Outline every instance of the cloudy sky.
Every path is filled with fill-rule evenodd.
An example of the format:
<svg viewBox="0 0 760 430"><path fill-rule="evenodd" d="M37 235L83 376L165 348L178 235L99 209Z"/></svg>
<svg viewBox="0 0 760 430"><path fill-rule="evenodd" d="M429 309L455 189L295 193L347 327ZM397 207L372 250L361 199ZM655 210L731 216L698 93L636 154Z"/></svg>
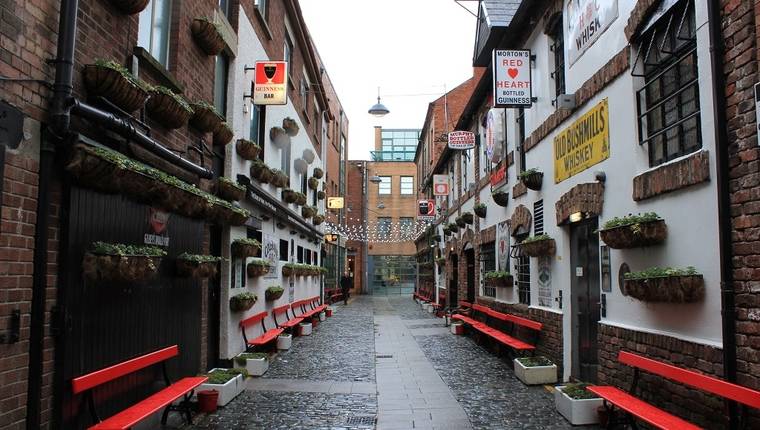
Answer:
<svg viewBox="0 0 760 430"><path fill-rule="evenodd" d="M300 0L305 20L350 122L349 139L349 159L368 159L373 145L373 126L380 125L386 128L422 128L428 103L443 94L445 87L451 89L472 76L471 62L475 33L476 18L452 0ZM380 119L370 116L366 111L376 102L378 85L382 101L392 113ZM476 10L477 1L463 1L469 9Z"/></svg>

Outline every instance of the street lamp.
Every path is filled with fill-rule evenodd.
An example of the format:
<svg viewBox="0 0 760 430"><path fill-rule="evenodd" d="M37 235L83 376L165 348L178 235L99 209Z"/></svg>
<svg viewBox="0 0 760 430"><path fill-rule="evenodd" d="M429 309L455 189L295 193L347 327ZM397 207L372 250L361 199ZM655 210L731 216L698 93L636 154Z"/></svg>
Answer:
<svg viewBox="0 0 760 430"><path fill-rule="evenodd" d="M370 178L369 181L375 184L378 184L382 182L382 178L379 176L375 175Z"/></svg>
<svg viewBox="0 0 760 430"><path fill-rule="evenodd" d="M378 86L378 92L377 103L371 107L368 111L368 113L376 117L382 117L386 115L390 112L389 109L382 104L380 98L380 90Z"/></svg>

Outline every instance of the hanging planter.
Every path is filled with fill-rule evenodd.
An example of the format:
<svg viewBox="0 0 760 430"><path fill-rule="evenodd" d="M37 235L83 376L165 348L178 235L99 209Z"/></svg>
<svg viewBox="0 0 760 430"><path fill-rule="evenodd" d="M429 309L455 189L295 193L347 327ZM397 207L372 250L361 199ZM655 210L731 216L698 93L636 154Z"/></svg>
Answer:
<svg viewBox="0 0 760 430"><path fill-rule="evenodd" d="M324 174L324 172L320 167L319 169L318 167L313 170L313 177L317 179L322 179Z"/></svg>
<svg viewBox="0 0 760 430"><path fill-rule="evenodd" d="M167 253L162 249L157 247L106 243L102 242L94 242L90 251L85 254L82 265L84 277L90 281L135 282L146 280L153 277L157 274L161 259Z"/></svg>
<svg viewBox="0 0 760 430"><path fill-rule="evenodd" d="M703 275L697 273L693 266L685 269L665 268L654 267L640 272L629 272L624 275L624 286L626 294L638 300L649 302L686 303L700 302L704 299L705 291Z"/></svg>
<svg viewBox="0 0 760 430"><path fill-rule="evenodd" d="M221 52L224 47L225 43L218 25L207 18L195 18L191 26L191 32L198 46L209 56L215 56Z"/></svg>
<svg viewBox="0 0 760 430"><path fill-rule="evenodd" d="M258 258L254 258L248 263L247 268L247 273L248 277L259 277L269 273L270 269L270 261Z"/></svg>
<svg viewBox="0 0 760 430"><path fill-rule="evenodd" d="M324 200L326 196L326 195L324 191L319 191L318 190L317 195L318 200Z"/></svg>
<svg viewBox="0 0 760 430"><path fill-rule="evenodd" d="M254 306L257 301L257 296L249 292L245 292L232 296L229 301L230 310L234 312L239 312L246 311L250 309Z"/></svg>
<svg viewBox="0 0 760 430"><path fill-rule="evenodd" d="M284 290L282 287L276 286L269 286L265 291L265 297L266 301L273 301L277 300L282 297Z"/></svg>
<svg viewBox="0 0 760 430"><path fill-rule="evenodd" d="M176 266L177 275L181 277L188 277L197 279L214 277L217 273L218 263L222 258L208 255L195 255L187 253L182 253L177 257Z"/></svg>
<svg viewBox="0 0 760 430"><path fill-rule="evenodd" d="M153 118L162 125L169 129L176 129L182 127L187 124L189 119L193 113L193 109L187 101L179 95L167 88L162 86L155 86L149 92L150 96L146 104L146 110L149 116Z"/></svg>
<svg viewBox="0 0 760 430"><path fill-rule="evenodd" d="M473 214L470 212L464 212L461 216L462 220L467 224L473 224L474 220Z"/></svg>
<svg viewBox="0 0 760 430"><path fill-rule="evenodd" d="M301 158L305 160L308 164L311 164L315 159L315 154L312 150L307 148L308 149L304 149L303 153Z"/></svg>
<svg viewBox="0 0 760 430"><path fill-rule="evenodd" d="M534 168L522 172L519 174L519 178L522 183L529 189L537 191L541 189L543 177L543 172L539 171Z"/></svg>
<svg viewBox="0 0 760 430"><path fill-rule="evenodd" d="M295 203L297 198L296 193L295 191L289 188L286 188L282 190L281 195L282 201L288 204Z"/></svg>
<svg viewBox="0 0 760 430"><path fill-rule="evenodd" d="M289 184L289 177L283 172L278 169L271 169L272 177L271 184L279 188L286 188Z"/></svg>
<svg viewBox="0 0 760 430"><path fill-rule="evenodd" d="M260 161L254 161L251 166L250 171L250 176L255 179L262 184L266 184L270 182L273 178L273 174L267 165Z"/></svg>
<svg viewBox="0 0 760 430"><path fill-rule="evenodd" d="M286 277L295 276L297 273L297 265L293 263L288 263L283 265L282 270L282 275Z"/></svg>
<svg viewBox="0 0 760 430"><path fill-rule="evenodd" d="M301 208L301 215L305 218L307 219L313 217L316 213L316 209L313 207L306 205Z"/></svg>
<svg viewBox="0 0 760 430"><path fill-rule="evenodd" d="M312 177L308 179L308 187L312 190L316 191L318 189L319 185L319 180L316 178Z"/></svg>
<svg viewBox="0 0 760 430"><path fill-rule="evenodd" d="M269 135L271 140L276 147L281 149L287 147L290 143L290 138L287 133L283 128L279 127L271 127Z"/></svg>
<svg viewBox="0 0 760 430"><path fill-rule="evenodd" d="M230 201L239 201L245 198L245 187L230 179L225 177L220 177L216 179L215 188L215 194L221 198Z"/></svg>
<svg viewBox="0 0 760 430"><path fill-rule="evenodd" d="M446 258L442 257L436 258L436 263L440 266L445 266L446 260Z"/></svg>
<svg viewBox="0 0 760 430"><path fill-rule="evenodd" d="M480 204L475 205L474 210L473 208L475 215L476 215L480 218L485 218L487 214L487 205L483 203L478 203Z"/></svg>
<svg viewBox="0 0 760 430"><path fill-rule="evenodd" d="M124 14L128 15L132 15L137 14L144 10L147 6L151 0L110 0L110 3L115 6L118 10Z"/></svg>
<svg viewBox="0 0 760 430"><path fill-rule="evenodd" d="M450 229L447 224L447 226L443 227L443 232L444 236L448 236L452 234L451 230Z"/></svg>
<svg viewBox="0 0 760 430"><path fill-rule="evenodd" d="M300 192L297 192L296 195L296 201L295 203L300 206L305 206L307 202L307 198L305 194Z"/></svg>
<svg viewBox="0 0 760 430"><path fill-rule="evenodd" d="M257 240L249 238L245 238L243 239L237 239L232 242L231 247L231 251L233 256L238 258L255 257L259 252L261 248L261 244Z"/></svg>
<svg viewBox="0 0 760 430"><path fill-rule="evenodd" d="M234 135L233 130L229 126L227 122L221 122L218 127L214 130L213 135L213 144L215 145L222 146L227 144L233 139Z"/></svg>
<svg viewBox="0 0 760 430"><path fill-rule="evenodd" d="M294 160L294 168L297 173L302 174L306 174L308 170L308 166L307 162L303 159L299 158L299 159Z"/></svg>
<svg viewBox="0 0 760 430"><path fill-rule="evenodd" d="M289 136L293 137L297 135L299 131L299 127L296 121L289 117L285 117L282 122L282 129L284 129Z"/></svg>
<svg viewBox="0 0 760 430"><path fill-rule="evenodd" d="M555 240L546 234L539 235L527 238L519 244L521 251L526 255L530 257L536 257L554 255L556 252L556 245Z"/></svg>
<svg viewBox="0 0 760 430"><path fill-rule="evenodd" d="M249 140L243 139L238 139L236 143L236 151L239 156L244 159L252 161L258 159L258 155L261 149L257 144Z"/></svg>
<svg viewBox="0 0 760 430"><path fill-rule="evenodd" d="M664 242L667 236L667 227L664 220L655 213L645 213L637 215L631 215L624 217L617 217L610 220L605 223L599 233L602 240L610 247L616 249L623 249L655 245Z"/></svg>
<svg viewBox="0 0 760 430"><path fill-rule="evenodd" d="M492 193L492 197L495 203L500 206L505 207L508 205L509 201L509 195L507 192L501 191L497 191Z"/></svg>
<svg viewBox="0 0 760 430"><path fill-rule="evenodd" d="M199 131L206 133L213 132L218 129L224 120L224 119L220 113L216 111L215 107L203 101L199 101L191 104L191 108L193 109L193 114L190 120L190 124Z"/></svg>
<svg viewBox="0 0 760 430"><path fill-rule="evenodd" d="M456 225L461 228L465 228L466 227L466 223L462 217L460 216L461 217L457 217L455 221Z"/></svg>
<svg viewBox="0 0 760 430"><path fill-rule="evenodd" d="M130 113L142 107L148 98L148 91L152 88L148 84L135 77L123 66L113 61L98 60L93 64L85 65L83 72L84 82L90 96L103 97L124 111Z"/></svg>
<svg viewBox="0 0 760 430"><path fill-rule="evenodd" d="M325 216L320 214L316 214L318 215L314 215L312 221L315 226L317 226L321 224L325 221Z"/></svg>
<svg viewBox="0 0 760 430"><path fill-rule="evenodd" d="M456 233L459 231L459 227L458 224L454 223L449 223L447 227L448 227L449 231L453 232L451 233Z"/></svg>
<svg viewBox="0 0 760 430"><path fill-rule="evenodd" d="M493 271L485 273L484 278L487 285L498 287L513 287L513 276L509 272L503 271Z"/></svg>

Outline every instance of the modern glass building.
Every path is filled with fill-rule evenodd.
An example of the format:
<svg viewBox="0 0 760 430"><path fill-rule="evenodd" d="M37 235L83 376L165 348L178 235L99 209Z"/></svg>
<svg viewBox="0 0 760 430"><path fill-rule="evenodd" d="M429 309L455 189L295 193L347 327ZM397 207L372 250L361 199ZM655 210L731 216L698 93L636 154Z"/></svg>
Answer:
<svg viewBox="0 0 760 430"><path fill-rule="evenodd" d="M414 256L398 255L375 255L369 257L368 266L370 290L372 295L383 295L410 294L414 291L414 287L416 278L416 262Z"/></svg>
<svg viewBox="0 0 760 430"><path fill-rule="evenodd" d="M414 161L415 153L421 130L417 129L382 129L380 139L381 139L379 151L372 151L373 161Z"/></svg>

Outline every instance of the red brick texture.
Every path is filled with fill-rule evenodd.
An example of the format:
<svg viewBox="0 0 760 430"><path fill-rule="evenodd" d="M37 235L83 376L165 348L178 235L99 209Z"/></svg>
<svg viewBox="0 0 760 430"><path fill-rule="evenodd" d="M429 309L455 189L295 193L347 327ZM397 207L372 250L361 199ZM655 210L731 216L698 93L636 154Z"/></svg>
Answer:
<svg viewBox="0 0 760 430"><path fill-rule="evenodd" d="M635 34L653 9L660 4L662 0L638 0L628 19L624 32L629 42Z"/></svg>
<svg viewBox="0 0 760 430"><path fill-rule="evenodd" d="M590 183L578 184L565 193L560 198L555 204L557 225L561 225L567 222L571 214L578 212L594 215L601 215L604 201L604 185L598 183Z"/></svg>
<svg viewBox="0 0 760 430"><path fill-rule="evenodd" d="M710 180L710 172L709 155L707 151L700 151L686 158L646 172L633 178L633 201L640 201Z"/></svg>

